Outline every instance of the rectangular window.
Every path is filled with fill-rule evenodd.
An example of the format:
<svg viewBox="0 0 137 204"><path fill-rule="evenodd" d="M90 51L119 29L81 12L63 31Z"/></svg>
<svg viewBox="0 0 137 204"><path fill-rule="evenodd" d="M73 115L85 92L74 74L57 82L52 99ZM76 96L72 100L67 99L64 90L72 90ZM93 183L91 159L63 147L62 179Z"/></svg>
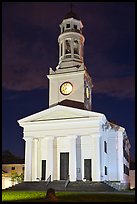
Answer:
<svg viewBox="0 0 137 204"><path fill-rule="evenodd" d="M107 143L108 142L104 141L104 152L107 153Z"/></svg>
<svg viewBox="0 0 137 204"><path fill-rule="evenodd" d="M66 28L70 28L70 24L66 24Z"/></svg>
<svg viewBox="0 0 137 204"><path fill-rule="evenodd" d="M15 170L15 167L10 168L13 170Z"/></svg>
<svg viewBox="0 0 137 204"><path fill-rule="evenodd" d="M123 155L125 159L129 162L129 156L124 147L123 150Z"/></svg>
<svg viewBox="0 0 137 204"><path fill-rule="evenodd" d="M124 163L124 173L127 175L129 175L129 169Z"/></svg>
<svg viewBox="0 0 137 204"><path fill-rule="evenodd" d="M107 167L105 165L105 175L107 175Z"/></svg>
<svg viewBox="0 0 137 204"><path fill-rule="evenodd" d="M77 29L77 25L74 25L74 29Z"/></svg>

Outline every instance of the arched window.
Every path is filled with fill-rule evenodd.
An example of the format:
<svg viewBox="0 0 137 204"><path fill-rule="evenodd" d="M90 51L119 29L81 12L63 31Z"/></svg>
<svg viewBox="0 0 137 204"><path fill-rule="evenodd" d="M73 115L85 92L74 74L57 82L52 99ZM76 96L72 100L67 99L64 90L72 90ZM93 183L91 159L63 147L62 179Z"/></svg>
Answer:
<svg viewBox="0 0 137 204"><path fill-rule="evenodd" d="M89 99L90 97L90 93L89 88L90 87L86 86L86 98Z"/></svg>
<svg viewBox="0 0 137 204"><path fill-rule="evenodd" d="M77 40L74 40L74 54L79 54L79 45Z"/></svg>
<svg viewBox="0 0 137 204"><path fill-rule="evenodd" d="M70 54L71 52L70 40L66 40L65 43L65 54Z"/></svg>

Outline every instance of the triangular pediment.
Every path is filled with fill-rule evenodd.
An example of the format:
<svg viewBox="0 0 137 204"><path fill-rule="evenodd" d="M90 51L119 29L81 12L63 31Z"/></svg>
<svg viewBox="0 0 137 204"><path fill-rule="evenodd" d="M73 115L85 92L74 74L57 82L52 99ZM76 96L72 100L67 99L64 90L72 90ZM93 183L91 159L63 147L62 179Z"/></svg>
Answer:
<svg viewBox="0 0 137 204"><path fill-rule="evenodd" d="M68 107L60 105L58 105L53 107L52 107L37 113L29 116L22 119L18 120L19 123L33 122L40 121L59 120L64 119L82 118L95 117L102 117L103 115L103 114L95 112L84 110L76 108Z"/></svg>

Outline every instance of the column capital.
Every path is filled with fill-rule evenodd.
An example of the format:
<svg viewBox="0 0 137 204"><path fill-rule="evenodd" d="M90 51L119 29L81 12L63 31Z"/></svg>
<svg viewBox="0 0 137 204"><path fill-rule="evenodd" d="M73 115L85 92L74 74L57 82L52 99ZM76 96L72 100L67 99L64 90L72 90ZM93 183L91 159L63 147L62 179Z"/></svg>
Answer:
<svg viewBox="0 0 137 204"><path fill-rule="evenodd" d="M31 137L24 137L22 138L26 141L32 141L33 138Z"/></svg>
<svg viewBox="0 0 137 204"><path fill-rule="evenodd" d="M34 141L39 141L39 138L33 138Z"/></svg>
<svg viewBox="0 0 137 204"><path fill-rule="evenodd" d="M55 136L48 136L43 139L50 140L54 140Z"/></svg>
<svg viewBox="0 0 137 204"><path fill-rule="evenodd" d="M77 137L77 135L67 135L68 138L72 139L76 139Z"/></svg>

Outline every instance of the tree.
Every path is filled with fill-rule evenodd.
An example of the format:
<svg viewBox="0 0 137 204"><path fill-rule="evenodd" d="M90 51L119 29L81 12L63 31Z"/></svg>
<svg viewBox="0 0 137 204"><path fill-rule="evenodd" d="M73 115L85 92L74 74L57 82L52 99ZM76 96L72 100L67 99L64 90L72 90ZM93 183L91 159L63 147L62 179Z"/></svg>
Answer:
<svg viewBox="0 0 137 204"><path fill-rule="evenodd" d="M19 157L12 154L9 150L6 150L2 152L2 163L6 164L7 163L25 163L22 161L24 160Z"/></svg>
<svg viewBox="0 0 137 204"><path fill-rule="evenodd" d="M24 174L22 173L19 175L16 171L11 177L11 181L13 181L19 183L23 182L24 178Z"/></svg>

